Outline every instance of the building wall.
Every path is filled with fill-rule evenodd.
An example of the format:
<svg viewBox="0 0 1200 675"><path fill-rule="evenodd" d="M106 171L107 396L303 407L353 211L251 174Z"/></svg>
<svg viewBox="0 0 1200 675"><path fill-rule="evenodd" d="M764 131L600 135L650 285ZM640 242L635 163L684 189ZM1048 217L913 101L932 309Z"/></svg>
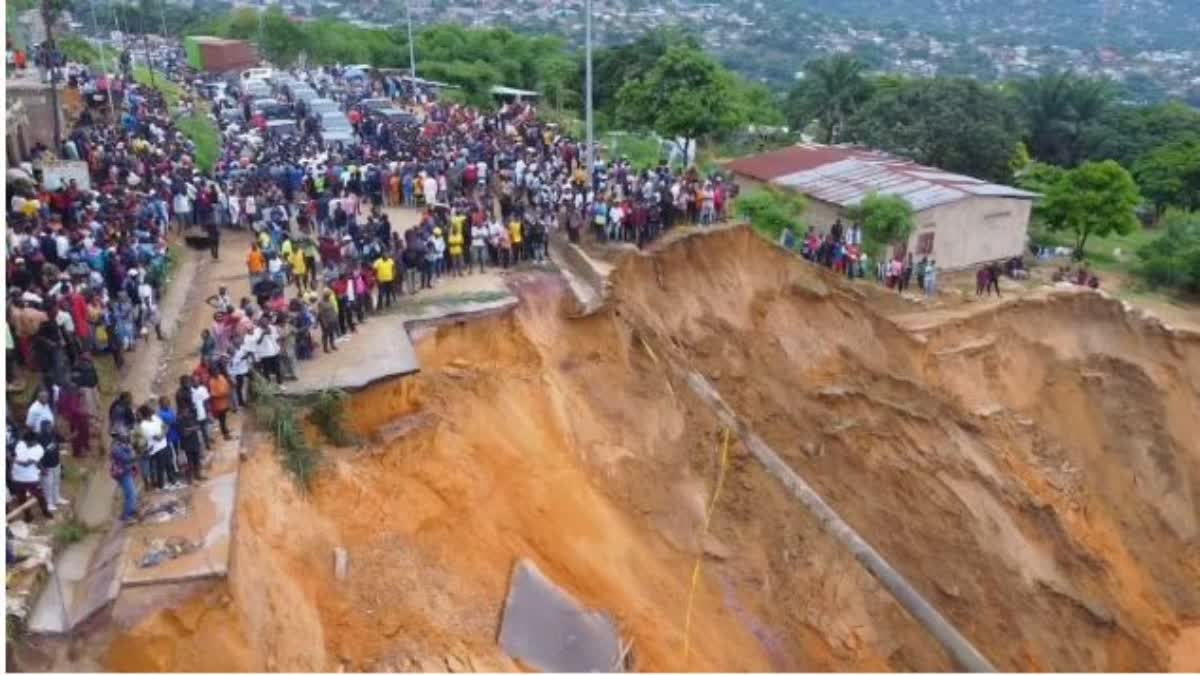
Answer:
<svg viewBox="0 0 1200 675"><path fill-rule="evenodd" d="M908 250L920 259L919 247L922 235L929 233L934 235L932 256L942 269L957 269L989 261L1007 258L1022 254L1025 248L1028 226L1032 204L1031 200L993 197L975 197L929 209L916 214L914 231L908 243Z"/></svg>
<svg viewBox="0 0 1200 675"><path fill-rule="evenodd" d="M69 130L66 125L66 120L61 108L57 110L50 104L50 93L48 85L29 88L24 87L18 88L9 86L6 93L10 105L19 101L29 124L23 126L23 138L27 149L31 150L38 141L51 148L54 144L53 129L55 115L59 115L60 125L64 138ZM60 90L60 100L63 92Z"/></svg>

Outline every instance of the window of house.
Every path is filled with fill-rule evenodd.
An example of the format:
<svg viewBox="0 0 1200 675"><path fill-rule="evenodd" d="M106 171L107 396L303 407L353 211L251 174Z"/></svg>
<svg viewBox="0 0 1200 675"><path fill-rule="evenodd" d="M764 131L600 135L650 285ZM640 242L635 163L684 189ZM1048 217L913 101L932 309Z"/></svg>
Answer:
<svg viewBox="0 0 1200 675"><path fill-rule="evenodd" d="M933 253L934 241L935 232L920 233L917 243L917 255L928 255Z"/></svg>

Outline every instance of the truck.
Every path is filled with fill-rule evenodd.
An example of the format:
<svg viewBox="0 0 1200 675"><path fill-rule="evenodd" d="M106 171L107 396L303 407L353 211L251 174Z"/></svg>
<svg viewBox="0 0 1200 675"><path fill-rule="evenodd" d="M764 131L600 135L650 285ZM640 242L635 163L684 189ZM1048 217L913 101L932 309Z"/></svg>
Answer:
<svg viewBox="0 0 1200 675"><path fill-rule="evenodd" d="M205 36L187 36L184 41L188 64L194 69L211 73L226 73L256 66L259 62L259 57L254 46L247 41Z"/></svg>

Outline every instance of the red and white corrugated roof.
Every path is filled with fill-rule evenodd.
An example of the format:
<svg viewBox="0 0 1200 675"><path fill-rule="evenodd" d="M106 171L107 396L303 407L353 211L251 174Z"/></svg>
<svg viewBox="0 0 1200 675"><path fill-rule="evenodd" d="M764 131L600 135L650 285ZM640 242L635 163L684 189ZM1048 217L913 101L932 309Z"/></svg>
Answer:
<svg viewBox="0 0 1200 675"><path fill-rule="evenodd" d="M918 211L976 196L1024 199L1036 199L1038 194L932 168L876 151L849 147L803 144L729 162L727 168L735 173L797 190L815 199L845 207L856 206L870 193L897 195L904 198Z"/></svg>

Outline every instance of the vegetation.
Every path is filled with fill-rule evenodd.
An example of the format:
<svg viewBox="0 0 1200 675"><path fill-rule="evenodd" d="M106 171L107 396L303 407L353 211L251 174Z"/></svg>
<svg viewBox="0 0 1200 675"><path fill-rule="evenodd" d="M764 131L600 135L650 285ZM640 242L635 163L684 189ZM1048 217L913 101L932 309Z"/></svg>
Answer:
<svg viewBox="0 0 1200 675"><path fill-rule="evenodd" d="M197 112L189 116L178 119L176 123L180 131L195 144L195 161L197 168L205 172L211 171L219 157L221 140L219 132L211 119L204 112Z"/></svg>
<svg viewBox="0 0 1200 675"><path fill-rule="evenodd" d="M345 423L345 406L348 396L342 390L327 390L320 393L312 407L308 418L331 444L341 447L353 445L357 442L353 434L347 430Z"/></svg>
<svg viewBox="0 0 1200 675"><path fill-rule="evenodd" d="M1137 251L1139 263L1135 269L1138 275L1153 287L1166 287L1193 293L1200 293L1200 213L1171 210L1163 218L1164 233Z"/></svg>
<svg viewBox="0 0 1200 675"><path fill-rule="evenodd" d="M769 185L740 197L735 201L738 214L746 218L754 229L776 242L780 234L789 225L798 236L803 235L802 217L806 207L805 198L792 190L778 188Z"/></svg>
<svg viewBox="0 0 1200 675"><path fill-rule="evenodd" d="M1082 258L1088 238L1093 235L1104 236L1115 233L1128 234L1140 227L1134 211L1141 199L1131 174L1114 161L1109 160L1102 162L1088 162L1062 173L1058 179L1047 186L1040 208L1047 226L1054 230L1063 230L1073 233L1076 256Z"/></svg>
<svg viewBox="0 0 1200 675"><path fill-rule="evenodd" d="M838 127L849 137L868 146L892 151L931 166L995 181L1007 181L1011 175L1010 161L1021 139L1021 129L1017 111L1010 98L999 90L969 79L932 78L911 80L895 78L878 84L873 94L850 120L838 122Z"/></svg>
<svg viewBox="0 0 1200 675"><path fill-rule="evenodd" d="M866 64L849 54L837 54L824 59L811 61L804 68L805 78L787 94L792 127L803 129L815 120L818 135L824 143L838 142L846 137L846 127L851 117L869 99L871 89L865 77Z"/></svg>
<svg viewBox="0 0 1200 675"><path fill-rule="evenodd" d="M863 247L873 259L880 257L880 253L888 246L906 242L911 235L914 225L912 208L908 201L898 196L873 193L866 196L858 206L851 210L851 219L861 224L863 232Z"/></svg>
<svg viewBox="0 0 1200 675"><path fill-rule="evenodd" d="M735 98L738 88L735 77L700 49L684 45L676 45L668 48L667 52L646 72L624 84L617 94L617 120L636 129L650 129L666 138L684 138L684 155L688 156L693 140L733 131L745 120L745 111Z"/></svg>
<svg viewBox="0 0 1200 675"><path fill-rule="evenodd" d="M73 518L52 527L52 539L53 545L56 550L81 541L88 533L86 526L78 520Z"/></svg>
<svg viewBox="0 0 1200 675"><path fill-rule="evenodd" d="M282 397L277 386L255 372L252 376L252 388L255 398L254 407L257 419L266 430L272 434L279 460L284 469L290 474L300 490L305 493L310 489L321 460L320 451L309 444L298 417L298 407L295 401Z"/></svg>
<svg viewBox="0 0 1200 675"><path fill-rule="evenodd" d="M1134 168L1135 175L1143 193L1153 205L1156 216L1161 216L1167 208L1172 206L1194 211L1200 208L1200 134L1186 139L1163 145L1153 150L1138 161Z"/></svg>

